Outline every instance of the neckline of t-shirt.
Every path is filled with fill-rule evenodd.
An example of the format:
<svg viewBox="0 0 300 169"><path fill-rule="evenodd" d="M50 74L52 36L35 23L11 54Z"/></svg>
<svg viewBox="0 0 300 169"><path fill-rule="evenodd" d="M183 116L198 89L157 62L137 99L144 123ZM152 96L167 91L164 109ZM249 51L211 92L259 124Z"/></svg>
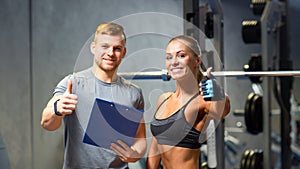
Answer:
<svg viewBox="0 0 300 169"><path fill-rule="evenodd" d="M117 78L115 81L108 83L109 82L105 82L99 79L94 75L97 82L101 84L101 85L108 86L114 86L115 85L120 81L120 77L118 75Z"/></svg>

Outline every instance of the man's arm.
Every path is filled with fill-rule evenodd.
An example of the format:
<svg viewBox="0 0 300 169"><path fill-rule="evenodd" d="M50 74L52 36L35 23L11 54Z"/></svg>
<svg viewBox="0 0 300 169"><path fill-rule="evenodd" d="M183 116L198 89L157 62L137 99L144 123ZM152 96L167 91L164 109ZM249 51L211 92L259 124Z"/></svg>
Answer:
<svg viewBox="0 0 300 169"><path fill-rule="evenodd" d="M135 162L142 158L143 157L145 153L147 148L146 139L146 133L144 120L142 119L138 128L133 145L130 147L125 143L119 140L116 142L119 144L113 143L112 143L110 148L118 155L123 162Z"/></svg>
<svg viewBox="0 0 300 169"><path fill-rule="evenodd" d="M137 132L134 143L133 144L131 147L133 149L138 153L138 157L137 158L139 159L143 157L145 153L147 148L146 137L146 131L144 119L141 120L138 130L137 131Z"/></svg>
<svg viewBox="0 0 300 169"><path fill-rule="evenodd" d="M144 155L147 149L146 134L146 129L144 120L143 117L140 121L139 126L136 133L133 144L130 147L125 143L119 140L117 143L112 143L110 148L118 155L123 162L135 162L142 158ZM140 110L144 110L144 101L141 89L139 89L139 93L138 100L135 102L139 105L136 108Z"/></svg>
<svg viewBox="0 0 300 169"><path fill-rule="evenodd" d="M44 129L51 131L53 131L57 129L61 126L63 117L66 115L70 114L74 111L77 104L77 95L73 94L72 93L72 82L73 81L69 80L66 92L64 94L55 96L51 99L50 100L47 105L44 109L42 113L42 117L41 124ZM53 112L55 108L57 113Z"/></svg>
<svg viewBox="0 0 300 169"><path fill-rule="evenodd" d="M55 96L51 99L50 100L47 105L44 109L42 113L42 117L41 124L44 129L51 131L53 131L57 129L61 126L62 122L62 120L64 116L57 116L54 112L54 102L59 99L62 98L60 94L59 96Z"/></svg>

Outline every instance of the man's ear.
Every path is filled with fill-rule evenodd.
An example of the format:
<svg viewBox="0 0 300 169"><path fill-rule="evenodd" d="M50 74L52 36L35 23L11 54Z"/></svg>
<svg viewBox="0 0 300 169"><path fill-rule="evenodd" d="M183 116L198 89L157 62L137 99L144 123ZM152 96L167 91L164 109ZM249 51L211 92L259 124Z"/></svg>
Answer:
<svg viewBox="0 0 300 169"><path fill-rule="evenodd" d="M94 41L93 41L90 46L90 50L92 54L95 54L95 49L96 51L95 46L96 46Z"/></svg>

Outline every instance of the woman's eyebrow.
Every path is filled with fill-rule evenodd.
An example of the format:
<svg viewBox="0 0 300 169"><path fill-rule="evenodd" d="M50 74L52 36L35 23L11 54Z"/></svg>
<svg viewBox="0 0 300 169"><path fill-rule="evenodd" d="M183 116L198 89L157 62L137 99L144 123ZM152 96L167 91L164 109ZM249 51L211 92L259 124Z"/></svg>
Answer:
<svg viewBox="0 0 300 169"><path fill-rule="evenodd" d="M184 52L184 50L180 50L175 53L177 54L181 52ZM165 53L168 54L172 54L170 53Z"/></svg>

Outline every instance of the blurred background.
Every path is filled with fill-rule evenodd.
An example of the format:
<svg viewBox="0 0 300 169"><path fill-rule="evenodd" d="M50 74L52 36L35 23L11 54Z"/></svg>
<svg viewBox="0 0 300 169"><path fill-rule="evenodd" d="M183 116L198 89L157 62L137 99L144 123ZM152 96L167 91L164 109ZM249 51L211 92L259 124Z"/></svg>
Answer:
<svg viewBox="0 0 300 169"><path fill-rule="evenodd" d="M121 66L119 71L150 71L164 69L164 50L169 39L173 36L186 33L182 19L186 19L186 8L183 0L55 0L0 0L0 90L0 169L60 169L63 161L63 127L56 131L50 132L42 129L40 123L42 110L52 96L52 92L56 85L63 77L89 65L92 58L88 51L89 40L93 35L98 24L105 22L115 21L124 25L128 40L127 47L128 53ZM224 121L225 129L224 161L226 169L241 168L241 161L246 150L255 149L265 149L263 142L267 136L262 132L254 134L247 132L244 115L236 115L239 110L243 110L249 93L253 91L252 87L253 83L248 77L240 78L230 77L225 79L225 89L231 100L231 112ZM250 7L251 0L221 0L220 2L223 12L223 58L224 70L244 70L244 65L249 63L251 56L256 53L261 53L262 49L260 43L246 44L242 36L242 21L247 20L260 20L260 16L254 14ZM289 54L294 70L300 70L300 50L299 46L300 28L300 0L288 0L287 6ZM154 80L132 80L142 88L145 99L145 118L147 123L152 118L157 98L163 91L174 91L174 81L164 81L160 79ZM290 125L291 129L292 162L291 166L295 168L299 166L300 123L298 122L300 94L299 79L295 77L290 98L292 105ZM276 100L272 99L271 104L275 111L272 115L271 122L272 137L268 140L275 142L270 155L273 168L281 165L280 154L280 142L277 137L282 133L280 117ZM135 164L132 164L132 168L144 168L143 159ZM199 0L198 4L205 6L208 2ZM151 138L151 134L147 130L147 137ZM235 145L227 144L229 139Z"/></svg>

